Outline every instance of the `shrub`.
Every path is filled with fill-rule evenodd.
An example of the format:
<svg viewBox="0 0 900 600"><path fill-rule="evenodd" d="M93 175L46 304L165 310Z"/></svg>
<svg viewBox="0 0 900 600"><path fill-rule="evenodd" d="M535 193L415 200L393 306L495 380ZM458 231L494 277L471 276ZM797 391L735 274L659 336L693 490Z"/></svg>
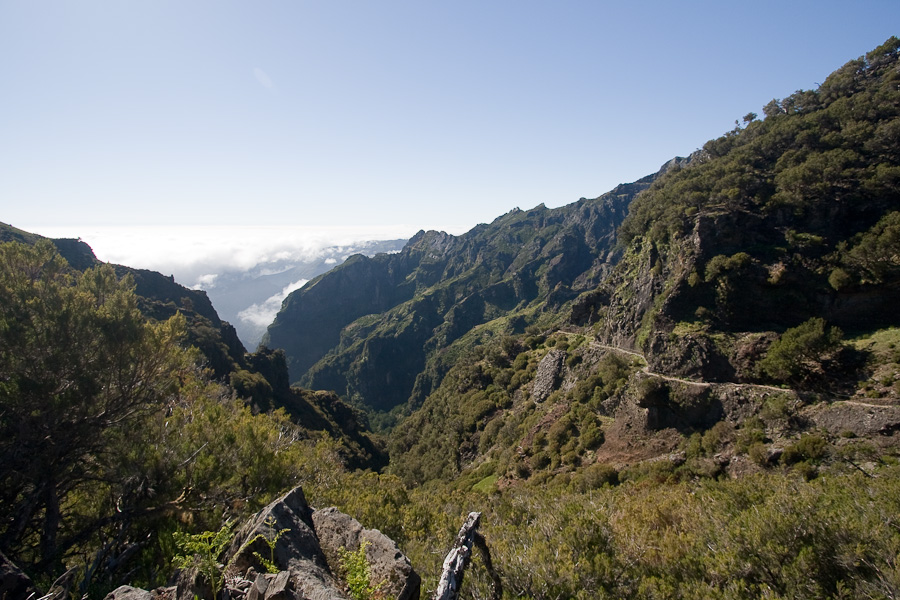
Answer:
<svg viewBox="0 0 900 600"><path fill-rule="evenodd" d="M748 455L751 461L760 466L766 466L768 463L768 452L766 446L761 442L755 442L748 448Z"/></svg>
<svg viewBox="0 0 900 600"><path fill-rule="evenodd" d="M826 455L828 443L826 439L817 434L805 434L796 442L787 447L781 457L781 462L788 465L804 461L817 461L821 459Z"/></svg>
<svg viewBox="0 0 900 600"><path fill-rule="evenodd" d="M762 374L776 381L798 383L808 382L811 376L821 371L824 360L841 346L842 331L835 327L826 328L825 319L814 317L796 327L788 329L780 338L771 345L766 355L759 363L759 369Z"/></svg>
<svg viewBox="0 0 900 600"><path fill-rule="evenodd" d="M733 426L729 423L721 420L703 434L701 443L704 453L708 455L714 454L723 444L731 440L733 433Z"/></svg>
<svg viewBox="0 0 900 600"><path fill-rule="evenodd" d="M619 474L617 470L610 465L603 463L596 463L582 469L580 473L572 479L572 486L579 491L585 491L593 489L597 489L607 485L613 486L619 484Z"/></svg>
<svg viewBox="0 0 900 600"><path fill-rule="evenodd" d="M370 566L366 556L365 549L370 543L364 540L356 551L349 551L343 547L339 548L339 558L341 571L349 589L350 596L355 600L374 600L379 586L371 586Z"/></svg>
<svg viewBox="0 0 900 600"><path fill-rule="evenodd" d="M541 451L533 455L530 460L530 463L533 470L540 470L550 466L551 462L551 457L547 452Z"/></svg>

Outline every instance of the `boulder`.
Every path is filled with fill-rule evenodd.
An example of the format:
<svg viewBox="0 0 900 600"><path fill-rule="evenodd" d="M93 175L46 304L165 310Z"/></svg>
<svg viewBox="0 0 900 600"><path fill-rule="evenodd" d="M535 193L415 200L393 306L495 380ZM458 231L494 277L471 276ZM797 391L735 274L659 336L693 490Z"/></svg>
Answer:
<svg viewBox="0 0 900 600"><path fill-rule="evenodd" d="M403 600L419 600L420 579L394 542L376 530L364 529L357 521L333 508L315 511L308 505L301 487L297 487L270 504L239 527L227 551L220 558L226 574L224 596L233 600L349 600L345 586L334 575L339 569L339 547L355 551L365 542L373 585L379 585L379 597ZM208 583L193 569L184 569L177 578L177 600L212 597ZM159 595L126 597L117 596L108 600L164 600Z"/></svg>
<svg viewBox="0 0 900 600"><path fill-rule="evenodd" d="M149 591L127 585L122 585L105 596L104 600L152 600L153 596Z"/></svg>
<svg viewBox="0 0 900 600"><path fill-rule="evenodd" d="M539 403L544 402L556 388L559 382L561 376L566 355L564 351L557 349L553 349L548 352L540 362L535 376L531 395L534 402Z"/></svg>
<svg viewBox="0 0 900 600"><path fill-rule="evenodd" d="M333 571L338 571L339 565L340 548L356 552L364 543L366 557L370 567L370 581L384 597L400 600L419 600L421 579L413 569L407 557L400 551L395 542L377 530L365 528L356 520L332 507L313 512L312 519L322 549Z"/></svg>
<svg viewBox="0 0 900 600"><path fill-rule="evenodd" d="M253 552L273 561L277 568L289 574L278 579L278 598L302 598L310 600L347 600L341 585L333 576L319 544L311 517L312 510L308 505L301 488L297 487L269 505L253 517L238 530L227 554L228 562L236 572L243 573L251 567L262 573L267 570ZM274 597L273 581L267 582L264 598ZM264 540L278 539L273 550Z"/></svg>

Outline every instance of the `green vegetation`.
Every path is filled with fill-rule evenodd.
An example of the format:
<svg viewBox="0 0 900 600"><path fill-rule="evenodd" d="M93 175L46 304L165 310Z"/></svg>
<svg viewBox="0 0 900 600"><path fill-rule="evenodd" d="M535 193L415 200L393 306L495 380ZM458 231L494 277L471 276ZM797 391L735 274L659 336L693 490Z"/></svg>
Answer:
<svg viewBox="0 0 900 600"><path fill-rule="evenodd" d="M173 563L179 568L196 568L211 585L213 598L218 598L224 583L224 567L219 564L219 557L231 542L235 521L227 520L218 531L208 531L192 534L181 532L172 533L177 549L185 554L174 556Z"/></svg>
<svg viewBox="0 0 900 600"><path fill-rule="evenodd" d="M635 199L619 232L620 243L647 246L659 255L662 272L699 249L685 243L689 234L699 235L701 255L707 257L704 280L700 267L683 275L690 288L678 291L684 301L673 304L676 320L690 320L698 306L708 311L715 304L716 325L729 330L788 327L828 311L821 300L837 293L856 294L897 279L898 210L900 206L900 161L893 138L899 118L896 64L900 40L892 37L882 46L836 71L816 90L798 92L765 108L765 120L752 120L704 146L687 166L672 168ZM892 324L893 317L886 297L879 303L871 303L867 310L852 313L837 311L829 321L846 328Z"/></svg>
<svg viewBox="0 0 900 600"><path fill-rule="evenodd" d="M474 505L483 511L482 531L490 545L495 568L501 573L508 598L605 598L636 597L757 598L763 596L782 598L834 597L888 597L900 582L900 572L893 560L900 548L896 528L900 482L896 466L881 466L875 479L859 473L837 472L808 481L800 471L774 471L734 480L703 479L657 483L653 476L617 484L615 477L599 468L584 472L596 475L596 484L577 489L575 479L568 486L557 482L516 487L488 496L438 484L402 491L392 476L346 477L343 490L316 488L314 497L331 500L339 492L342 509L394 536L424 578L424 589L434 588L444 556L436 550L446 548L467 511ZM491 580L477 567L467 574L464 594L486 597Z"/></svg>
<svg viewBox="0 0 900 600"><path fill-rule="evenodd" d="M0 247L0 550L44 586L73 568L72 596L100 597L124 581L152 589L166 580L175 566L196 566L216 593L222 588L221 552L231 540L232 525L298 483L313 506L334 506L394 539L433 589L445 551L466 514L477 508L507 598L891 598L900 594L900 467L895 410L900 393L900 334L896 328L900 210L900 87L900 40L895 39L836 72L816 91L802 91L766 106L762 122L751 112L737 128L662 174L567 208L512 212L462 238L423 232L402 255L352 259L288 299L272 338L300 324L319 338L295 352L244 352L202 300L162 277L100 265L76 243L53 245L9 228L0 233L17 241ZM340 554L344 575L353 598L378 598L363 546ZM611 272L613 230L629 200L642 190L620 230L622 261ZM467 597L486 597L492 581L477 567L465 579ZM336 392L291 388L287 363L304 371L304 382ZM256 558L272 571L279 530ZM372 410L389 436L384 443L367 430ZM342 314L331 312L334 297L347 299Z"/></svg>
<svg viewBox="0 0 900 600"><path fill-rule="evenodd" d="M351 597L355 600L372 600L376 597L379 587L371 584L370 568L365 550L369 543L363 539L357 551L349 551L343 547L339 548L339 558L342 574L347 584Z"/></svg>
<svg viewBox="0 0 900 600"><path fill-rule="evenodd" d="M199 353L180 346L186 328L185 319L177 314L163 322L149 322L141 313L129 277L118 281L110 267L100 266L81 273L71 270L48 242L32 246L10 243L0 245L0 421L0 550L46 586L66 568L81 566L76 584L79 594L102 595L128 571L132 583L153 587L167 578L176 553L169 535L178 530L186 534L218 530L223 518L245 516L296 483L326 478L318 469L341 468L340 455L348 450L292 422L284 409L259 414L196 365Z"/></svg>
<svg viewBox="0 0 900 600"><path fill-rule="evenodd" d="M796 327L788 329L778 340L771 345L766 355L759 363L759 370L774 381L799 384L808 384L814 377L822 377L824 364L830 358L841 348L842 331L834 327L827 328L824 319L812 318Z"/></svg>

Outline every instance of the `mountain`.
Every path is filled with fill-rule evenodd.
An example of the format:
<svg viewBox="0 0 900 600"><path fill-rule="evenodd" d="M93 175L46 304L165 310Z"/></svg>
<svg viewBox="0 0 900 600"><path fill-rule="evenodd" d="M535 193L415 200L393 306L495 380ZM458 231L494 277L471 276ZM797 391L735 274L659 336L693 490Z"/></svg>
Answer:
<svg viewBox="0 0 900 600"><path fill-rule="evenodd" d="M740 125L687 158L673 160L655 174L596 198L555 209L515 210L460 237L420 231L398 255L353 258L288 297L263 342L284 349L292 378L307 387L334 390L359 407L393 414L378 423L391 428L391 470L410 485L477 475L503 482L576 476L606 468L608 474L670 456L664 463L687 473L742 473L765 467L782 449L819 427L825 443L840 443L840 434L859 436L885 448L900 425L898 356L894 350L900 283L900 140L899 41L895 39L835 72L816 90L799 92L766 105L764 120L750 112ZM709 434L708 449L678 459L689 440Z"/></svg>
<svg viewBox="0 0 900 600"><path fill-rule="evenodd" d="M309 280L329 270L356 253L371 256L381 252L390 253L400 251L407 240L386 240L382 241L365 241L349 245L324 248L307 257L270 260L259 263L248 269L240 271L229 270L218 274L210 280L209 276L195 287L205 290L222 318L233 324L240 339L247 348L256 348L287 294L300 287Z"/></svg>
<svg viewBox="0 0 900 600"><path fill-rule="evenodd" d="M387 461L384 451L370 434L365 417L347 405L333 393L320 393L290 387L283 353L263 349L255 353L247 353L233 326L220 318L206 292L187 288L175 282L173 276L164 276L158 272L119 265L112 265L118 278L130 276L134 282L139 308L146 317L154 321L163 321L180 312L187 320L186 343L197 348L202 353L204 366L209 369L213 378L231 385L237 395L243 398L257 410L285 409L294 421L309 432L323 432L342 441L344 457L349 465L379 467ZM100 264L89 245L79 239L52 239L58 252L75 270L82 271ZM26 232L0 222L0 242L37 243L43 236Z"/></svg>
<svg viewBox="0 0 900 600"><path fill-rule="evenodd" d="M750 112L741 125L641 181L563 208L515 210L462 236L420 231L399 253L354 257L291 294L266 335L276 348L233 357L204 302L158 274L144 274L144 314L166 316L179 307L218 349L228 386L198 376L178 348L176 370L139 378L138 389L155 382L166 400L139 422L115 419L95 437L68 430L68 418L91 426L98 411L77 409L108 388L71 374L95 338L118 341L97 282L82 279L78 292L99 328L79 327L76 345L69 344L69 302L52 302L71 282L40 247L51 281L35 277L41 264L18 261L22 248L4 245L4 356L2 424L6 425L0 562L14 580L7 558L39 576L57 596L123 597L141 593L123 583L159 590L173 567L200 549L206 558L165 593L210 597L226 578L233 597L306 593L303 582L288 573L262 573L293 566L291 532L270 520L245 550L255 550L254 577L235 578L220 559L235 523L244 522L277 488L292 489L289 512L319 527L307 504L341 507L344 534L351 516L397 541L387 556L407 556L426 582L438 581L445 551L461 521L482 523L474 541L482 558L470 565L461 595L475 597L568 598L890 598L900 590L900 536L900 317L900 39L893 39L838 70L820 86L767 104L762 121ZM384 590L364 567L377 557L341 534L346 588L377 596ZM384 456L363 426L368 414L387 432L390 462L381 472L344 466L380 467ZM73 265L93 263L89 248L74 239L55 241ZM0 225L0 238L35 243L37 236ZM110 373L130 372L130 360L113 351ZM83 454L58 450L74 438ZM297 379L326 391L289 387Z"/></svg>
<svg viewBox="0 0 900 600"><path fill-rule="evenodd" d="M356 404L377 411L388 411L406 404L415 408L436 386L455 358L446 352L455 341L491 321L498 332L518 332L602 280L617 260L615 231L624 218L630 201L659 177L659 173L622 186L596 199L583 199L566 207L551 210L542 205L527 211L516 209L488 224L481 225L458 237L435 231L419 231L399 253L372 257L357 255L288 296L262 343L285 351L292 380L315 389L333 389ZM675 159L663 167L660 174L687 160Z"/></svg>
<svg viewBox="0 0 900 600"><path fill-rule="evenodd" d="M619 233L627 247L623 262L596 297L597 320L605 322L599 339L645 350L653 365L713 380L754 379L741 358L764 332L780 333L815 317L854 333L898 325L896 307L900 298L900 268L898 238L900 227L900 104L897 43L895 39L832 73L816 91L801 91L766 106L764 121L748 115L745 126L707 143L689 168L671 170L635 201Z"/></svg>
<svg viewBox="0 0 900 600"><path fill-rule="evenodd" d="M708 143L686 163L669 168L634 198L618 231L622 258L596 286L558 309L555 319L460 354L435 391L391 433L391 470L411 484L458 477L493 478L493 483L558 480L612 482L659 472L673 478L734 476L797 463L811 478L828 459L860 452L860 443L875 453L896 454L900 427L900 315L900 127L900 40L892 38L885 45L837 70L816 91L801 91L766 106L764 121L748 114L745 124ZM800 442L818 447L800 450Z"/></svg>

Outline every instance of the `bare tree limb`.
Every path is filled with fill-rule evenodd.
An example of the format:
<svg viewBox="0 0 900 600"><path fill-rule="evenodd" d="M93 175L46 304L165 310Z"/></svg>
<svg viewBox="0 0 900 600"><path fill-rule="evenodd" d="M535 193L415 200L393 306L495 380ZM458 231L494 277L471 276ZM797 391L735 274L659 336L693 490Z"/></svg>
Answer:
<svg viewBox="0 0 900 600"><path fill-rule="evenodd" d="M454 545L444 560L442 573L432 600L458 600L459 594L463 579L464 571L471 556L473 546L476 542L477 530L481 516L480 512L471 512L457 535Z"/></svg>

